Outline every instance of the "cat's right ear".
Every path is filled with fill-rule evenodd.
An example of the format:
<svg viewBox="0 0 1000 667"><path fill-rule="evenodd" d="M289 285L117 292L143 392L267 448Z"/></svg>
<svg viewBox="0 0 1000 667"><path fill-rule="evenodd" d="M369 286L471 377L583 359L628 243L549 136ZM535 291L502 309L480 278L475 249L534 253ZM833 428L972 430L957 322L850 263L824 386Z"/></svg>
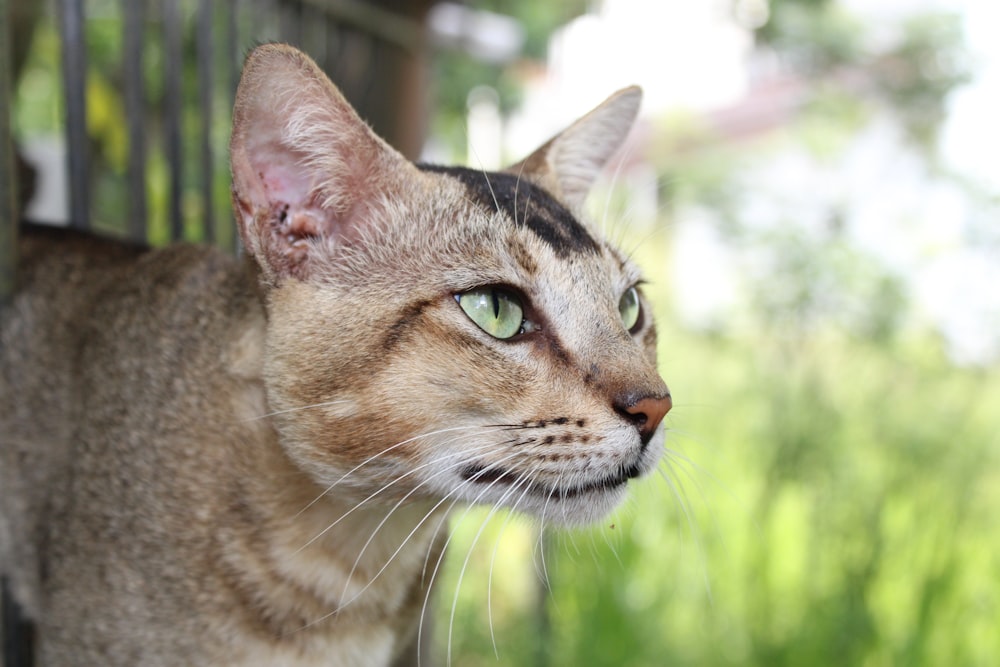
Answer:
<svg viewBox="0 0 1000 667"><path fill-rule="evenodd" d="M314 263L334 246L357 239L376 214L378 207L412 165L373 133L315 63L302 52L286 45L268 44L258 47L248 55L236 96L230 147L233 205L245 249L257 261L268 284L275 285L290 277L306 280Z"/></svg>
<svg viewBox="0 0 1000 667"><path fill-rule="evenodd" d="M550 140L522 161L507 168L508 172L529 178L541 185L575 211L581 210L589 191L605 166L625 141L637 117L643 93L639 87L633 86L616 92L590 112Z"/></svg>

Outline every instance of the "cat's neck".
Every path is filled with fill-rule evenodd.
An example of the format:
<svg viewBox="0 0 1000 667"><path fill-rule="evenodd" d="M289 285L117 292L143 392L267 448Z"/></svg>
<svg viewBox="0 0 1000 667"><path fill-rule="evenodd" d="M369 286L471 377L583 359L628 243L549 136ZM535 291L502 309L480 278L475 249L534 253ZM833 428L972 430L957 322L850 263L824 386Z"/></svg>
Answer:
<svg viewBox="0 0 1000 667"><path fill-rule="evenodd" d="M267 634L295 641L314 635L350 634L353 628L385 624L398 636L400 619L416 620L425 608L426 593L440 566L441 538L446 528L447 503L436 505L429 501L403 502L345 495L339 488L321 488L289 460L266 422L254 426L264 441L249 465L268 469L248 474L228 504L233 535L223 538L220 557L230 585L243 597L252 596L257 617L245 619Z"/></svg>

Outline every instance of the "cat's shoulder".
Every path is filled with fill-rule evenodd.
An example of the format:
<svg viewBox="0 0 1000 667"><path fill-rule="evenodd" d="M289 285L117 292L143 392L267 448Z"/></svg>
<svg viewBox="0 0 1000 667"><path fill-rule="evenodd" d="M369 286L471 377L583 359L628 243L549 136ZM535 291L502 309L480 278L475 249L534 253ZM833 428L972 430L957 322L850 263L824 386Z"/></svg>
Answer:
<svg viewBox="0 0 1000 667"><path fill-rule="evenodd" d="M73 294L76 300L92 295L141 290L148 295L176 293L186 290L206 292L215 282L253 285L253 280L248 281L244 262L233 254L209 245L183 242L157 247L144 243L93 232L27 222L20 225L18 243L18 292L29 296L41 294Z"/></svg>

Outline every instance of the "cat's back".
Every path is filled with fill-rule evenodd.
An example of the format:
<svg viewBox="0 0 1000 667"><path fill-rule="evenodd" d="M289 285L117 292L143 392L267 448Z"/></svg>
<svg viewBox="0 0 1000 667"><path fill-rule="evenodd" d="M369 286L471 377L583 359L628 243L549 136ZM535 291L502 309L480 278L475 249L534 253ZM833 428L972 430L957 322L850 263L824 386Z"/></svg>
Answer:
<svg viewBox="0 0 1000 667"><path fill-rule="evenodd" d="M211 311L223 297L220 283L242 283L241 262L214 249L184 244L158 250L63 229L26 225L20 232L17 292L0 309L0 573L20 588L14 595L33 612L36 604L36 565L47 512L52 512L52 494L64 486L72 464L74 435L90 415L94 376L112 385L120 379L114 375L148 352L154 336L168 339L178 312L192 308L197 312ZM136 392L135 382L123 384L123 392Z"/></svg>
<svg viewBox="0 0 1000 667"><path fill-rule="evenodd" d="M69 230L25 225L19 240L19 269L16 294L0 308L0 433L0 460L5 478L17 472L21 480L43 468L36 459L53 454L62 447L72 426L77 371L91 325L92 314L101 293L124 280L130 269L147 251L143 248L90 236Z"/></svg>
<svg viewBox="0 0 1000 667"><path fill-rule="evenodd" d="M158 250L65 229L31 225L23 226L19 241L19 268L16 293L0 310L0 415L5 434L58 430L72 416L77 377L85 366L101 362L94 355L108 335L120 335L118 352L125 353L143 332L127 328L139 310L165 321L172 316L163 307L181 297L185 280L202 273L205 281L215 278L215 265L233 262L211 249L187 245ZM149 330L147 318L142 328Z"/></svg>

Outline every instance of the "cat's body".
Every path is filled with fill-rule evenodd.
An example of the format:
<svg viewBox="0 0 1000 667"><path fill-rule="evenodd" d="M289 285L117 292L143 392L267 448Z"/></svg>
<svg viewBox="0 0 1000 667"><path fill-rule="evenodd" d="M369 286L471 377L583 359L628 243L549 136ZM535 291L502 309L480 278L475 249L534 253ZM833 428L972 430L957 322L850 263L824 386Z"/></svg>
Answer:
<svg viewBox="0 0 1000 667"><path fill-rule="evenodd" d="M51 230L24 233L20 290L0 321L0 568L18 605L37 627L38 665L388 665L414 656L417 631L445 538L447 510L457 501L514 506L556 523L574 524L602 516L620 500L625 482L656 465L660 445L651 437L671 402L655 368L655 333L633 290L639 276L629 262L572 217L596 173L627 132L638 100L635 91L617 96L505 175L413 166L373 136L309 60L289 48L270 44L251 53L237 100L232 147L234 202L248 256L240 260L208 248L185 245L150 251ZM502 328L504 311L520 319L513 333Z"/></svg>
<svg viewBox="0 0 1000 667"><path fill-rule="evenodd" d="M329 664L329 632L373 664L385 663L395 646L390 639L417 616L405 617L405 602L424 601L412 569L422 566L437 521L409 542L414 554L402 554L366 595L327 622L301 629L339 606L343 579L359 548L343 538L365 539L390 506L384 503L361 508L341 522L336 541L295 552L363 497L332 495L295 517L324 491L287 461L278 444L262 382L265 317L251 266L210 248L184 245L141 255L111 244L61 235L29 233L24 244L25 285L33 298L17 302L11 321L29 326L31 331L4 330L4 370L18 374L3 384L4 448L26 458L23 466L2 466L3 489L31 505L11 515L29 524L13 527L22 591L46 591L21 596L43 639L64 649L44 656L47 664L98 664L85 656L116 656L119 664L161 664L164 656L183 664L285 664L260 647L282 644L269 639L289 635L288 645L316 648L311 664ZM428 508L424 502L397 514L401 527L384 527L387 546L370 552L372 563L385 564L390 541L397 547ZM42 579L24 588L24 574ZM199 613L189 607L192 599L201 601Z"/></svg>

